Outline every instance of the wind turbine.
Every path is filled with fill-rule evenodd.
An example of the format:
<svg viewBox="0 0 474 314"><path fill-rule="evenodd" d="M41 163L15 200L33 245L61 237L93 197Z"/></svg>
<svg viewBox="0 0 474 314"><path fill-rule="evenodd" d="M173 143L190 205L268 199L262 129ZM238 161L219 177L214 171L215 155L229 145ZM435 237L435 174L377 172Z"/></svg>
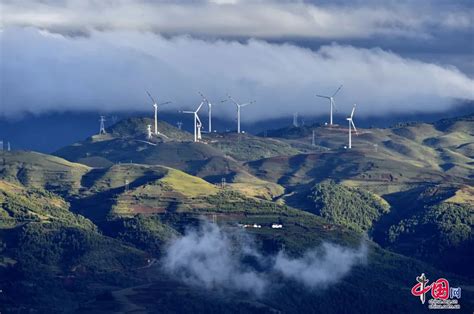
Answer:
<svg viewBox="0 0 474 314"><path fill-rule="evenodd" d="M106 134L105 125L105 121L106 121L104 116L100 116L100 129L99 134Z"/></svg>
<svg viewBox="0 0 474 314"><path fill-rule="evenodd" d="M229 100L230 100L236 105L237 109L237 133L241 134L241 127L240 123L241 119L241 108L251 104L255 102L256 101L251 101L247 103L241 104L236 101L229 95L228 96Z"/></svg>
<svg viewBox="0 0 474 314"><path fill-rule="evenodd" d="M324 98L328 99L330 102L330 124L332 127L333 123L333 110L335 106L334 96L338 93L343 86L344 85L340 85L338 89L336 90L332 96L318 95L316 95L317 97Z"/></svg>
<svg viewBox="0 0 474 314"><path fill-rule="evenodd" d="M171 103L170 101L158 104L152 96L147 90L146 92L151 100L152 100L154 109L154 134L157 135L159 134L158 129L158 107L163 105Z"/></svg>
<svg viewBox="0 0 474 314"><path fill-rule="evenodd" d="M356 127L353 121L353 118L356 107L356 104L354 104L353 107L350 117L346 118L349 124L349 139L348 148L351 149L352 147L352 136L351 138L352 132L352 127L353 127L357 135L358 133Z"/></svg>
<svg viewBox="0 0 474 314"><path fill-rule="evenodd" d="M200 92L199 93L203 100L203 102L207 103L208 107L208 132L211 133L212 133L212 105L210 101Z"/></svg>
<svg viewBox="0 0 474 314"><path fill-rule="evenodd" d="M199 110L200 110L204 103L204 101L203 100L195 111L181 111L181 113L186 113L195 115L194 116L194 142L196 142L202 138L201 135L202 122L201 121L198 115Z"/></svg>

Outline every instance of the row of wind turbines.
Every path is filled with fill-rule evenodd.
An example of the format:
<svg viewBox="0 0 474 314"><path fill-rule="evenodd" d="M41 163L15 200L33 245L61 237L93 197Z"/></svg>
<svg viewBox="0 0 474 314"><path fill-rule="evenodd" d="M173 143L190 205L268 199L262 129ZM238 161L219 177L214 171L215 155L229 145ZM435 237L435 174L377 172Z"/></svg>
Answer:
<svg viewBox="0 0 474 314"><path fill-rule="evenodd" d="M212 133L212 104L205 95L200 92L199 93L202 99L199 105L196 110L192 111L178 111L181 113L188 114L192 114L194 117L194 142L197 142L202 139L201 131L203 126L201 119L199 117L199 112L205 103L208 108L208 133ZM239 103L233 98L229 95L227 95L228 99L220 101L222 103L230 101L236 105L237 113L237 133L241 134L241 108L242 108L255 102L256 101L252 101L245 103ZM154 133L155 135L159 135L158 126L158 108L163 105L171 103L172 102L165 102L160 104L156 102L155 98L147 91L146 91L153 104L154 110L154 126L155 124ZM151 127L152 126L148 126L148 135L150 139L152 135L150 131Z"/></svg>
<svg viewBox="0 0 474 314"><path fill-rule="evenodd" d="M199 112L204 105L207 105L208 109L208 132L212 134L212 103L200 91L199 94L202 99L196 110L178 111L181 113L194 115L194 142L197 142L202 139L201 131L203 127L202 121L199 116ZM151 125L148 125L148 138L151 139L154 133L155 136L160 134L158 130L158 111L159 107L171 103L170 101L158 103L149 91L145 91L152 102L154 109L154 132L151 129ZM239 103L228 94L226 99L219 102L223 103L229 101L236 105L237 115L237 133L241 134L241 108L250 105L256 101L252 101L245 103ZM321 95L315 95L318 97L328 99L330 105L329 126L333 127L333 115L336 108L334 96L335 97L343 87L341 84L331 96ZM344 148L352 149L352 131L354 130L357 135L358 132L353 120L356 107L354 103L350 116L345 119L348 121L348 146Z"/></svg>

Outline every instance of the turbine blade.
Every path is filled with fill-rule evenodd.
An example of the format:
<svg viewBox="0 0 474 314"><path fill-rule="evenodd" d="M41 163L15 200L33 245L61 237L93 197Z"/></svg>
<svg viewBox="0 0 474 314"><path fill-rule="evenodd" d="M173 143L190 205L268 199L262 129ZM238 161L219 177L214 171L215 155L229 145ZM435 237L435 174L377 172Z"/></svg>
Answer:
<svg viewBox="0 0 474 314"><path fill-rule="evenodd" d="M246 103L238 105L241 107L244 107L249 105L253 103L255 103L255 101L253 101Z"/></svg>
<svg viewBox="0 0 474 314"><path fill-rule="evenodd" d="M321 95L315 95L318 97L323 98L330 99L330 97Z"/></svg>
<svg viewBox="0 0 474 314"><path fill-rule="evenodd" d="M156 101L155 100L149 92L149 91L146 90L146 92L151 100L152 100L153 104L156 104Z"/></svg>
<svg viewBox="0 0 474 314"><path fill-rule="evenodd" d="M239 105L229 94L228 97L235 105L239 106Z"/></svg>
<svg viewBox="0 0 474 314"><path fill-rule="evenodd" d="M355 103L354 105L351 113L351 117L350 115L351 119L353 118L356 107Z"/></svg>
<svg viewBox="0 0 474 314"><path fill-rule="evenodd" d="M157 105L160 106L172 103L171 101L166 101L168 102L164 102Z"/></svg>
<svg viewBox="0 0 474 314"><path fill-rule="evenodd" d="M357 135L358 135L358 132L356 127L353 121L351 120L350 120L353 127Z"/></svg>
<svg viewBox="0 0 474 314"><path fill-rule="evenodd" d="M199 111L203 105L204 103L204 101L202 101L196 111L195 110L196 113L199 112Z"/></svg>
<svg viewBox="0 0 474 314"><path fill-rule="evenodd" d="M205 102L209 103L208 99L200 92L198 92L201 97L202 97Z"/></svg>
<svg viewBox="0 0 474 314"><path fill-rule="evenodd" d="M196 112L195 116L197 120L198 121L200 126L202 126L202 123L198 115L197 114Z"/></svg>
<svg viewBox="0 0 474 314"><path fill-rule="evenodd" d="M196 112L192 111L180 111L180 113L187 113L192 114L190 113L194 114Z"/></svg>
<svg viewBox="0 0 474 314"><path fill-rule="evenodd" d="M339 87L332 96L333 97L340 91L343 86L344 85L340 85Z"/></svg>

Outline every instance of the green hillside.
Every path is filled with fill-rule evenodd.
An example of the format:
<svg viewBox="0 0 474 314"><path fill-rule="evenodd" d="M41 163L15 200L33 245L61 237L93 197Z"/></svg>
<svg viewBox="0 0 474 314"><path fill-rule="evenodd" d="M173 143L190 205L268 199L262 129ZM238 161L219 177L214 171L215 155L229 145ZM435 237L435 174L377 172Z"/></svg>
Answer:
<svg viewBox="0 0 474 314"><path fill-rule="evenodd" d="M28 152L16 151L14 152L2 152L0 155L0 179L4 179L13 182L19 183L25 186L37 188L44 188L60 194L74 194L79 192L81 177L91 169L84 165L70 162L57 157L33 152Z"/></svg>
<svg viewBox="0 0 474 314"><path fill-rule="evenodd" d="M151 122L146 118L126 119L109 128L106 135L95 136L59 150L56 157L32 152L3 152L0 156L0 274L1 278L0 311L73 312L94 313L104 311L127 312L184 311L219 313L236 308L235 312L339 312L350 305L352 312L422 312L426 309L409 292L416 276L425 271L432 278L446 276L454 285L463 287L462 311L469 312L473 305L472 291L465 287L472 286L474 196L472 146L472 118L468 116L430 124L418 123L401 124L388 129L361 129L352 150L344 149L347 133L344 128L315 126L316 146L311 145L312 127L292 128L267 133L267 138L244 134L205 134L202 143L192 143L190 135L162 122L159 127L161 135L148 141L143 126ZM183 283L161 269L160 262L170 243L206 220L213 221L224 230L251 237L257 251L271 259L283 249L290 257L301 257L310 249L329 242L353 248L365 241L369 251L366 261L356 267L339 282L316 292L290 280L278 277L279 286L262 297L249 299L246 293L235 292L218 294ZM244 267L266 269L249 256ZM282 228L274 229L272 224L281 224Z"/></svg>
<svg viewBox="0 0 474 314"><path fill-rule="evenodd" d="M147 125L152 125L152 131L154 131L154 120L151 118L131 118L129 119L122 120L110 127L107 131L113 138L130 138L147 140ZM159 136L157 138L158 142L163 142L177 140L188 141L192 140L192 135L173 126L164 121L159 120L158 127ZM155 137L150 141L155 143Z"/></svg>
<svg viewBox="0 0 474 314"><path fill-rule="evenodd" d="M365 191L360 189L347 187L330 182L324 182L313 187L309 196L310 200L314 203L314 209L315 213L325 218L329 221L336 224L346 226L351 229L361 232L370 230L373 223L379 219L383 215L389 213L389 206L387 202L374 194Z"/></svg>
<svg viewBox="0 0 474 314"><path fill-rule="evenodd" d="M410 255L423 260L433 260L436 265L453 270L465 272L471 276L474 275L471 265L474 263L474 235L473 231L474 223L474 205L465 203L465 204L442 203L437 205L427 206L417 211L410 216L391 226L388 232L388 247L403 254Z"/></svg>
<svg viewBox="0 0 474 314"><path fill-rule="evenodd" d="M300 151L289 144L283 141L273 138L266 138L258 137L248 134L225 133L221 134L212 134L205 136L205 140L209 142L209 144L221 151L225 154L239 161L248 161L277 156L293 155L299 153Z"/></svg>

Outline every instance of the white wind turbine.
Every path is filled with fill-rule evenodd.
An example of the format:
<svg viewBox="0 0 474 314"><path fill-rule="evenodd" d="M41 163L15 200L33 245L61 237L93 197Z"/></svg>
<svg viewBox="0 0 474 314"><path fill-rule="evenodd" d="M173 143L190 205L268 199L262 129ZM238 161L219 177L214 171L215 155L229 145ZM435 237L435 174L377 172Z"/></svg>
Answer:
<svg viewBox="0 0 474 314"><path fill-rule="evenodd" d="M319 95L315 95L318 97L325 98L329 100L330 102L330 124L332 127L333 123L333 110L335 106L334 96L335 98L335 96L340 90L343 86L344 85L340 85L338 89L336 90L332 96Z"/></svg>
<svg viewBox="0 0 474 314"><path fill-rule="evenodd" d="M348 148L351 149L352 147L352 127L356 133L357 135L358 133L356 127L353 121L353 118L356 107L356 104L354 104L353 107L350 117L347 118L347 120L349 124L349 137Z"/></svg>
<svg viewBox="0 0 474 314"><path fill-rule="evenodd" d="M203 102L207 103L208 107L208 132L211 133L212 133L212 105L210 101L200 92L199 93L203 100Z"/></svg>
<svg viewBox="0 0 474 314"><path fill-rule="evenodd" d="M152 96L147 90L146 92L151 100L152 100L154 109L154 134L157 135L159 134L158 129L158 107L163 105L171 103L170 101L158 104Z"/></svg>
<svg viewBox="0 0 474 314"><path fill-rule="evenodd" d="M196 142L202 138L201 135L202 122L201 121L198 115L199 110L200 110L204 103L204 101L203 100L195 111L181 111L181 113L186 113L195 115L194 116L194 142Z"/></svg>
<svg viewBox="0 0 474 314"><path fill-rule="evenodd" d="M256 101L251 101L247 103L241 104L236 101L229 95L228 96L229 100L230 100L236 105L237 109L237 133L241 134L241 122L240 124L241 118L241 108L251 104L255 102Z"/></svg>

